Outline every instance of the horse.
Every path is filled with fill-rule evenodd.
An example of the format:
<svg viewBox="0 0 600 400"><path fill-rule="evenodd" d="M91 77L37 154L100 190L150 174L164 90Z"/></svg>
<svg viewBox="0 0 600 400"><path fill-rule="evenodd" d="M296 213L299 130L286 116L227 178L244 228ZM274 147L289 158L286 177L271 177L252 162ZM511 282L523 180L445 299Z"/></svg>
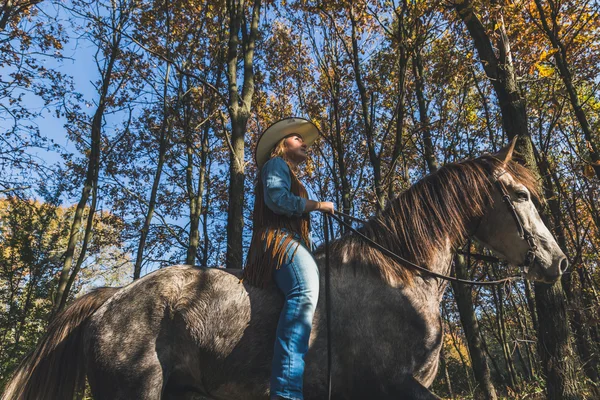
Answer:
<svg viewBox="0 0 600 400"><path fill-rule="evenodd" d="M37 348L21 363L3 395L2 400L80 399L87 379L95 400L156 399L183 400L198 397L227 400L263 400L269 397L269 376L276 328L283 298L276 288L260 289L240 281L241 271L178 265L158 270L122 288L101 288L80 297L52 322ZM436 375L443 335L440 304L448 282L427 274L411 270L350 232L330 243L332 399L438 399L429 389ZM511 159L514 143L497 154L449 164L411 186L359 229L361 233L400 255L437 273L450 274L454 251L471 236L514 266L523 265L524 278L549 283L557 281L568 266L567 259L536 210L537 184L527 169ZM326 306L323 294L319 299L305 362L304 397L308 400L328 398ZM313 253L323 274L325 250L322 246ZM508 195L517 217L505 206ZM530 236L523 238L523 228Z"/></svg>

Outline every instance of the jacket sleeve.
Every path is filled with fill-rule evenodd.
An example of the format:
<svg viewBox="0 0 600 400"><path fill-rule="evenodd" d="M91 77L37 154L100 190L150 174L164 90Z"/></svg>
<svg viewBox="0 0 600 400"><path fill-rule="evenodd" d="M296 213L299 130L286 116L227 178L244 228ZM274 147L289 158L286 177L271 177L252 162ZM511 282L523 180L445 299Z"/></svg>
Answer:
<svg viewBox="0 0 600 400"><path fill-rule="evenodd" d="M291 191L291 179L289 167L283 159L276 157L266 162L262 168L261 173L261 177L263 181L265 204L275 213L280 215L293 216L301 216L305 210L306 199L295 195Z"/></svg>

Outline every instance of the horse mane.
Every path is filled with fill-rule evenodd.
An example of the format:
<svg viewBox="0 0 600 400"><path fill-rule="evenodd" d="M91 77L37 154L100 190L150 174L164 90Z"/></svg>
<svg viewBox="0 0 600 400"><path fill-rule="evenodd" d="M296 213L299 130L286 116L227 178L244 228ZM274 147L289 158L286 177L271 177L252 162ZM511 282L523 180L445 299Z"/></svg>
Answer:
<svg viewBox="0 0 600 400"><path fill-rule="evenodd" d="M492 199L493 187L489 175L503 166L503 162L488 155L479 158L448 164L417 182L390 202L385 209L370 219L359 231L388 249L413 262L428 268L428 264L433 260L437 251L448 245L448 240L453 247L467 239L469 227L482 216ZM388 282L411 284L417 272L413 269L402 265L381 253L357 235L350 233L331 243L332 256L342 260L336 267L347 268L346 261L351 261L356 273L376 274ZM533 198L540 200L537 181L527 168L511 160L503 168L518 182L527 187Z"/></svg>

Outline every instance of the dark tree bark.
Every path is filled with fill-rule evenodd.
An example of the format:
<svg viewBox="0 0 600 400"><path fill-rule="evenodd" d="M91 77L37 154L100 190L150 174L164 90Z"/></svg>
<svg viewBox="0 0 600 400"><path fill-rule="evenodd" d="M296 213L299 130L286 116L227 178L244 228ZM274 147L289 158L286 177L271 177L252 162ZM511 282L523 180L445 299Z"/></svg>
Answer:
<svg viewBox="0 0 600 400"><path fill-rule="evenodd" d="M515 390L518 384L518 380L511 354L507 341L507 337L504 320L505 318L502 292L502 288L492 287L493 299L496 312L495 317L499 343L502 349L510 385ZM494 277L498 276L494 271Z"/></svg>
<svg viewBox="0 0 600 400"><path fill-rule="evenodd" d="M453 391L450 377L446 360L444 348L442 347L441 351L440 352L440 360L441 366L444 372L444 380L446 384L447 389L451 399L455 398Z"/></svg>
<svg viewBox="0 0 600 400"><path fill-rule="evenodd" d="M455 1L454 7L467 29L477 50L484 70L494 88L502 115L503 128L511 138L516 135L527 136L528 132L526 120L525 102L519 90L515 77L506 32L501 32L501 40L499 44L500 55L497 57L488 35L478 16L474 13L472 0Z"/></svg>
<svg viewBox="0 0 600 400"><path fill-rule="evenodd" d="M93 224L95 213L97 208L98 192L98 169L96 167L91 194L91 203L88 212L87 220L81 250L75 266L71 272L66 286L64 291L67 295L63 295L58 309L61 310L66 306L66 301L76 277L82 266L85 260L87 251L90 241L93 228ZM95 164L99 165L99 160L97 160Z"/></svg>
<svg viewBox="0 0 600 400"><path fill-rule="evenodd" d="M394 176L396 175L397 165L404 154L403 138L405 118L406 78L408 67L409 57L407 45L407 36L404 27L406 23L404 20L404 13L398 15L399 21L395 40L398 42L398 77L396 115L395 134L391 160L388 173L389 179L386 183L388 187L388 198L393 199L396 194L394 192ZM407 168L402 168L403 174L407 174Z"/></svg>
<svg viewBox="0 0 600 400"><path fill-rule="evenodd" d="M188 145L188 166L186 170L186 177L190 207L190 225L189 244L186 257L186 264L191 265L195 265L196 257L200 241L199 226L201 214L202 215L204 192L207 168L207 160L209 148L208 138L210 125L206 123L202 130L200 156L200 165L198 175L197 191L195 193L192 182L193 160L193 147Z"/></svg>
<svg viewBox="0 0 600 400"><path fill-rule="evenodd" d="M538 334L538 349L546 376L547 390L547 397L552 400L565 399L581 399L573 365L574 355L569 340L570 334L564 298L564 293L559 283L551 285L536 283L535 288L536 305L540 323Z"/></svg>
<svg viewBox="0 0 600 400"><path fill-rule="evenodd" d="M372 115L373 97L368 95L360 65L359 56L360 51L358 47L357 30L357 23L352 6L350 6L349 15L351 23L351 35L352 49L348 54L351 58L356 82L360 98L361 112L365 133L369 158L373 171L373 181L377 202L377 208L382 211L386 203L386 192L383 187L381 168L381 152L378 153L375 147L376 138L374 136L375 130L373 124Z"/></svg>
<svg viewBox="0 0 600 400"><path fill-rule="evenodd" d="M202 249L201 267L208 267L209 246L210 240L209 241L208 224L208 217L209 211L211 204L210 202L211 198L211 180L210 176L211 164L210 159L207 160L206 182L205 199L204 201L205 205L202 210L203 228L203 233L204 239Z"/></svg>
<svg viewBox="0 0 600 400"><path fill-rule="evenodd" d="M413 72L415 79L415 91L418 105L420 124L419 128L423 142L423 152L427 167L430 173L437 171L438 167L434 151L434 148L431 133L431 125L428 113L428 102L425 96L425 88L423 72L423 65L420 45L416 44L412 60ZM421 22L418 19L417 26L421 26ZM419 34L421 29L417 28L417 37Z"/></svg>
<svg viewBox="0 0 600 400"><path fill-rule="evenodd" d="M571 319L574 332L576 348L582 363L584 372L592 383L600 383L600 377L598 371L598 355L589 339L588 330L584 313L585 309L594 309L595 305L586 294L586 280L581 278L582 268L577 268L580 261L577 257L570 257L571 270L579 271L580 294L574 293L573 282L573 277L578 275L570 273L563 275L562 282L572 312ZM536 153L540 170L544 179L544 187L545 195L552 219L551 223L559 244L563 249L567 249L567 237L565 233L563 217L560 203L562 196L559 179L555 171L550 169L548 160L542 155ZM593 388L598 390L598 386Z"/></svg>

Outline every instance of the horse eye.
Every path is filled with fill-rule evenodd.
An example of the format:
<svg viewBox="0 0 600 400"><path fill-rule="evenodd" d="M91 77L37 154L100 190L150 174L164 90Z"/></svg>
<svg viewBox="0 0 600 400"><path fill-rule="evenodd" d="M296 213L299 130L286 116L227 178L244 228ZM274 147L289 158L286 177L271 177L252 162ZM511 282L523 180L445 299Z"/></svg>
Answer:
<svg viewBox="0 0 600 400"><path fill-rule="evenodd" d="M527 192L523 191L518 191L517 190L516 195L519 200L528 200L529 198L529 196Z"/></svg>

